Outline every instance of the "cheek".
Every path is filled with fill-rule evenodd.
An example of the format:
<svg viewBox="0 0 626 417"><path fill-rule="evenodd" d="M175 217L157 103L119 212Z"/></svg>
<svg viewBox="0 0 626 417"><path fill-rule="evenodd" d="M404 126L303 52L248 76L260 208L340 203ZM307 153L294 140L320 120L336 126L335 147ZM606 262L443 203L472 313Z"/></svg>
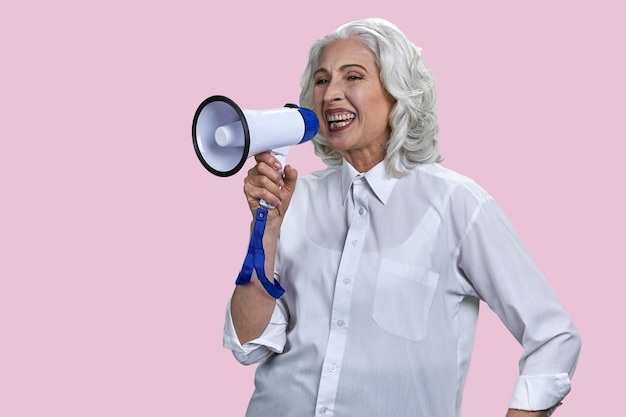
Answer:
<svg viewBox="0 0 626 417"><path fill-rule="evenodd" d="M314 106L314 108L312 109L316 115L319 121L320 127L321 129L325 124L325 120L322 111L321 107L315 103Z"/></svg>
<svg viewBox="0 0 626 417"><path fill-rule="evenodd" d="M313 98L313 102L317 104L323 101L324 91L322 87L317 85L316 84L313 88L313 92L312 96Z"/></svg>
<svg viewBox="0 0 626 417"><path fill-rule="evenodd" d="M318 115L322 112L323 101L320 94L317 89L316 89L313 95L313 109Z"/></svg>
<svg viewBox="0 0 626 417"><path fill-rule="evenodd" d="M324 124L323 111L323 103L319 98L318 94L314 94L313 99L313 107L312 109L315 113L319 120L321 129Z"/></svg>

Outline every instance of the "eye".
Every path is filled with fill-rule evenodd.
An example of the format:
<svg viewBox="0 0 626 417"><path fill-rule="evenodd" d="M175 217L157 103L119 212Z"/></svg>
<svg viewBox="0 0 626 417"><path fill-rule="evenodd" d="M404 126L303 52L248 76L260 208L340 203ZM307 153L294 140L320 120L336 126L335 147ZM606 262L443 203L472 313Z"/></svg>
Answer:
<svg viewBox="0 0 626 417"><path fill-rule="evenodd" d="M350 81L355 81L363 79L364 78L358 75L349 75L348 77L347 75L347 80Z"/></svg>
<svg viewBox="0 0 626 417"><path fill-rule="evenodd" d="M328 80L323 78L319 78L321 79L315 80L315 85L323 85L328 83Z"/></svg>

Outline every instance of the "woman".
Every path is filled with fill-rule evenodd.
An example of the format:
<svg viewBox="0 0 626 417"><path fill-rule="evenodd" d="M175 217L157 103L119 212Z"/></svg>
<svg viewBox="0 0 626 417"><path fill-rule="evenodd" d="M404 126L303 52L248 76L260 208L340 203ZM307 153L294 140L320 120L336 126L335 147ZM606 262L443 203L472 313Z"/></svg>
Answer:
<svg viewBox="0 0 626 417"><path fill-rule="evenodd" d="M270 153L256 155L257 165L250 170L243 187L253 216L261 198L277 207L268 213L263 243L266 257L265 271L271 271L286 293L277 300L268 295L255 276L249 284L236 286L227 313L224 343L243 364L259 363L255 381L256 388L248 409L249 416L402 416L445 417L460 416L462 391L468 369L480 299L490 306L525 349L507 416L549 416L568 393L580 346L579 335L558 299L529 256L504 214L489 194L471 180L439 165L434 83L418 49L393 24L377 18L349 23L314 44L302 81L301 106L314 109L320 121L320 134L314 139L316 152L329 167L300 179L292 166L283 168Z"/></svg>

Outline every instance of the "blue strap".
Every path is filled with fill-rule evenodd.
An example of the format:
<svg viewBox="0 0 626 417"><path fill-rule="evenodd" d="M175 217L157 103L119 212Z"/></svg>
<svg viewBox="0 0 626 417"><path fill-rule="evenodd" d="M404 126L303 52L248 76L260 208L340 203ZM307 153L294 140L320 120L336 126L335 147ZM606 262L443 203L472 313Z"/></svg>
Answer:
<svg viewBox="0 0 626 417"><path fill-rule="evenodd" d="M265 255L263 245L263 237L267 218L268 210L260 206L256 211L255 220L248 250L241 271L238 276L236 281L236 285L242 285L250 282L253 270L255 270L258 278L267 292L273 297L277 299L281 297L285 291L276 279L272 284L266 276L264 271Z"/></svg>

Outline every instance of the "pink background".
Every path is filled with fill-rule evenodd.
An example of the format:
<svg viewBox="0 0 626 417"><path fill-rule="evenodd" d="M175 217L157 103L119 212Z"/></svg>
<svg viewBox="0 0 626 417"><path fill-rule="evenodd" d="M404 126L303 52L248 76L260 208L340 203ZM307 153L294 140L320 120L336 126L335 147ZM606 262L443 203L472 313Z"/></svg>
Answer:
<svg viewBox="0 0 626 417"><path fill-rule="evenodd" d="M0 6L0 177L2 198L0 224L0 416L242 416L253 387L253 367L240 366L221 345L224 308L246 249L249 217L241 189L245 171L226 179L211 176L198 162L191 143L191 120L202 99L215 94L228 95L246 109L272 108L298 100L300 78L311 42L347 21L376 15L393 21L419 46L436 77L440 94L441 145L447 166L478 180L500 202L583 334L583 350L572 391L557 416L617 415L624 385L623 342L624 233L623 166L626 33L619 1L525 1L511 6L497 0L412 2L412 12L401 1L325 2L180 1L176 2L139 1L79 2L10 1ZM464 402L464 416L503 416L515 379L520 348L488 309L483 309ZM292 148L288 161L303 173L322 167L308 144Z"/></svg>

